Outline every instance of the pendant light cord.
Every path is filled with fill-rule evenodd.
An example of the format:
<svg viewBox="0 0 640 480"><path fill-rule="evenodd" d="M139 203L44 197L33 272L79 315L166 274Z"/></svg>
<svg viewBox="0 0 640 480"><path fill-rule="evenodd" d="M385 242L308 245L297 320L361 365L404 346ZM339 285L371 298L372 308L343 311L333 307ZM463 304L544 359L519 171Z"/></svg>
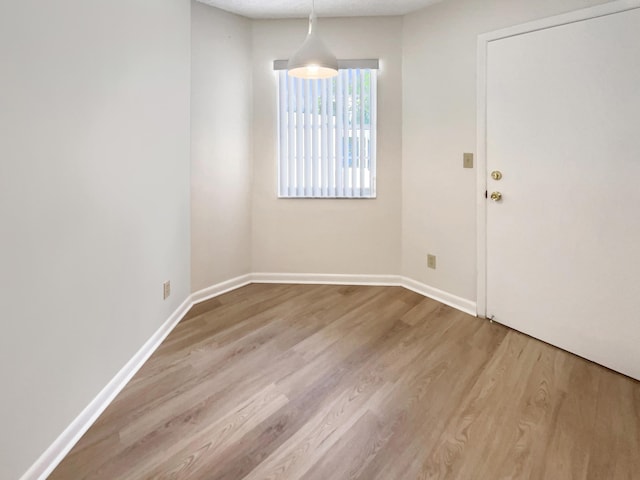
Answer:
<svg viewBox="0 0 640 480"><path fill-rule="evenodd" d="M315 24L314 26L316 16L315 13L315 0L312 0L312 11L309 17L309 25L308 34L311 34L315 27Z"/></svg>

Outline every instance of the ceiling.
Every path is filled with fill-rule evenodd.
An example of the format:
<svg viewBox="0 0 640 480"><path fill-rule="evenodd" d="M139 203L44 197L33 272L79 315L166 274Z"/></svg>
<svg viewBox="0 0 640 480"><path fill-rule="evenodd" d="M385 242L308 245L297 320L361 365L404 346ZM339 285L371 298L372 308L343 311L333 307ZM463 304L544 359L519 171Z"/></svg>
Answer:
<svg viewBox="0 0 640 480"><path fill-rule="evenodd" d="M321 17L368 16L401 15L417 10L443 0L315 0L315 7L317 15ZM250 18L303 18L309 15L311 8L311 0L198 0L198 1Z"/></svg>

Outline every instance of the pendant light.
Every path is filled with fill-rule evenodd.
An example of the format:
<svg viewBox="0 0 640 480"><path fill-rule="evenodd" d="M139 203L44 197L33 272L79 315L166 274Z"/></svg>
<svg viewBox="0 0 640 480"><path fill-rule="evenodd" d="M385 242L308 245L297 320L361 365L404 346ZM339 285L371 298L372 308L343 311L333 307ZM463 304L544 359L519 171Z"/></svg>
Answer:
<svg viewBox="0 0 640 480"><path fill-rule="evenodd" d="M315 1L312 0L312 9L309 19L309 27L308 34L303 44L293 55L289 60L287 67L289 75L300 78L309 79L318 79L334 77L338 75L338 63L336 58L326 46L317 33L317 18L315 14Z"/></svg>

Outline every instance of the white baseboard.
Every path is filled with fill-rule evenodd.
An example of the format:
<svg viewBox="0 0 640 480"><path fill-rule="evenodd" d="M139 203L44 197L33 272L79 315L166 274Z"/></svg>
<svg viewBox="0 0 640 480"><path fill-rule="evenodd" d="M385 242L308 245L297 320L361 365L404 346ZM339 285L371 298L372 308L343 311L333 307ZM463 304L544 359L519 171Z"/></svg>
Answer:
<svg viewBox="0 0 640 480"><path fill-rule="evenodd" d="M401 277L401 285L406 288L422 295L428 297L466 313L475 316L477 315L476 308L476 302L463 298L427 285L409 278L407 277Z"/></svg>
<svg viewBox="0 0 640 480"><path fill-rule="evenodd" d="M350 274L310 274L288 273L255 273L251 275L251 283L274 283L297 284L323 284L346 285L362 285L385 286L399 286L399 277L395 275L372 275Z"/></svg>
<svg viewBox="0 0 640 480"><path fill-rule="evenodd" d="M179 322L191 307L190 297L186 299L178 308L144 344L136 353L102 390L85 408L45 451L21 478L21 480L45 480L90 427L115 398Z"/></svg>
<svg viewBox="0 0 640 480"><path fill-rule="evenodd" d="M214 285L198 291L191 294L189 298L191 304L190 306L207 300L252 283L252 274L246 274Z"/></svg>
<svg viewBox="0 0 640 480"><path fill-rule="evenodd" d="M215 285L191 294L145 343L138 351L49 447L23 475L20 480L45 480L97 419L171 332L194 304L212 298L250 283L251 276L247 274Z"/></svg>
<svg viewBox="0 0 640 480"><path fill-rule="evenodd" d="M293 273L289 274L277 273L253 273L251 277L251 283L280 283L303 284L322 284L355 285L400 286L408 289L474 316L476 316L476 303L474 302L427 285L407 277L395 275L370 275L348 274L305 274Z"/></svg>
<svg viewBox="0 0 640 480"><path fill-rule="evenodd" d="M145 343L140 349L48 448L19 480L45 480L131 379L171 332L193 305L252 283L326 284L349 285L401 286L455 308L471 315L476 315L476 303L421 283L406 277L395 275L321 274L252 273L240 276L214 285L191 294Z"/></svg>

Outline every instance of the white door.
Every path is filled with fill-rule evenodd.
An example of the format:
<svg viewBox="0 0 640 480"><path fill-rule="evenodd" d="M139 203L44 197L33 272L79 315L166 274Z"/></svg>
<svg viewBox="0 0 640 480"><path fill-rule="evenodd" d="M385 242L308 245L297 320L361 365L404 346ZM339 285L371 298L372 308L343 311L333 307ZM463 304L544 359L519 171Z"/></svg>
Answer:
<svg viewBox="0 0 640 480"><path fill-rule="evenodd" d="M501 323L640 380L640 9L634 9L491 41L487 44L486 151L488 193L501 192L501 201L486 200L486 315ZM495 181L489 174L498 170L504 177Z"/></svg>

